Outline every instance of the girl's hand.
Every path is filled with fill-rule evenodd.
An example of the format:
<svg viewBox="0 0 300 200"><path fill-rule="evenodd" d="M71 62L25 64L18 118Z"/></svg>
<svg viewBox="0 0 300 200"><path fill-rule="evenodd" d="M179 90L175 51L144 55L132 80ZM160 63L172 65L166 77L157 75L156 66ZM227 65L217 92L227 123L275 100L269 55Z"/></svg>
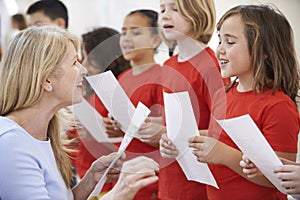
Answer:
<svg viewBox="0 0 300 200"><path fill-rule="evenodd" d="M179 155L177 154L179 153L176 147L169 138L168 138L166 133L164 133L161 137L160 142L159 140L160 146L160 153L162 157L167 158L174 158Z"/></svg>
<svg viewBox="0 0 300 200"><path fill-rule="evenodd" d="M282 161L284 165L277 168L276 168L274 172L275 172L277 176L281 181L281 186L285 189L288 194L300 194L300 165L297 163L281 158L281 162Z"/></svg>
<svg viewBox="0 0 300 200"><path fill-rule="evenodd" d="M103 119L104 127L106 128L106 132L109 138L123 137L124 136L124 132L122 131L120 127L121 127L119 123L113 119L113 117L109 114L108 113L108 117L104 117Z"/></svg>
<svg viewBox="0 0 300 200"><path fill-rule="evenodd" d="M243 169L243 173L247 175L248 178L253 178L259 175L257 174L260 173L258 169L255 165L255 164L250 161L244 154L242 157L242 159L239 164L240 164L240 165Z"/></svg>
<svg viewBox="0 0 300 200"><path fill-rule="evenodd" d="M223 153L228 146L221 142L211 137L207 136L207 130L201 130L199 131L200 135L199 136L195 136L189 139L189 147L194 149L193 154L198 158L196 159L200 162L215 164L223 164L223 161L224 157Z"/></svg>
<svg viewBox="0 0 300 200"><path fill-rule="evenodd" d="M142 125L139 130L138 135L140 136L138 136L141 141L148 144L152 146L158 147L159 145L159 141L163 132L165 131L165 127L159 123L158 123L151 119L153 118L148 117Z"/></svg>

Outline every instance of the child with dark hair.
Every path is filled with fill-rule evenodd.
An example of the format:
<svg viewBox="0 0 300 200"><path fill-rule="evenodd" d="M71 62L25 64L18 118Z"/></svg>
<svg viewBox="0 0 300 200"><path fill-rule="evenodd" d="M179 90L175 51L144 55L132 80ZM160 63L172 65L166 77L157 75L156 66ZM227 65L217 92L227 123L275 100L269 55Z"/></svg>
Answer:
<svg viewBox="0 0 300 200"><path fill-rule="evenodd" d="M27 14L29 15L29 24L31 25L40 23L43 24L55 24L59 26L64 28L68 28L68 11L66 7L61 1L57 0L41 0L36 2L29 6L27 10Z"/></svg>
<svg viewBox="0 0 300 200"><path fill-rule="evenodd" d="M25 18L24 15L19 13L20 14L16 14L11 17L11 21L13 29L20 30L26 29L27 27L27 23Z"/></svg>
<svg viewBox="0 0 300 200"><path fill-rule="evenodd" d="M120 34L117 30L107 27L100 27L86 33L82 34L81 53L82 51L82 64L86 67L88 76L98 74L108 70L111 70L116 77L122 72L130 67L128 61L126 61L122 55L119 43ZM108 142L106 143L99 143L91 137L85 137L90 134L83 130L78 130L80 133L80 140L78 144L78 152L75 161L76 170L80 178L83 178L92 163L100 156L110 153L115 150L114 146ZM101 116L107 117L108 111L97 96L92 88L84 78L84 88L83 95L88 102L98 111ZM101 193L103 194L109 191L113 187L112 183L106 183L103 188ZM75 132L74 130L74 134L77 135Z"/></svg>
<svg viewBox="0 0 300 200"><path fill-rule="evenodd" d="M152 131L154 136L145 140L142 138L134 138L126 150L126 159L130 159L139 155L146 155L159 162L158 140L160 139L159 130L153 129L150 130L146 127L150 124L158 123L157 124L161 122L162 110L161 104L162 100L161 71L161 66L155 63L154 57L157 48L160 44L161 40L157 26L158 13L152 10L142 9L130 12L124 19L120 40L120 45L124 58L130 62L131 69L129 69L122 73L118 77L120 84L132 102L135 107L139 101L146 105L151 111L150 116L146 121L142 128L139 130L139 134L143 134L145 132ZM143 188L134 198L141 200L158 199L158 184L156 183ZM111 118L104 118L107 133L109 137L119 137L125 135L118 127Z"/></svg>

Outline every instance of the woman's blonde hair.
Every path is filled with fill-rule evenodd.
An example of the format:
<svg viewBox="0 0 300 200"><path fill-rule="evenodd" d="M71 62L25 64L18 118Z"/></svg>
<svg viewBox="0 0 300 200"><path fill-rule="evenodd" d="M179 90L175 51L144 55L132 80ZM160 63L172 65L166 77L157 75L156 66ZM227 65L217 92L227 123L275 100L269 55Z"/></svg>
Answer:
<svg viewBox="0 0 300 200"><path fill-rule="evenodd" d="M193 39L195 39L204 43L205 44L207 44L210 40L213 34L215 28L216 20L216 12L214 2L213 0L175 0L178 11L186 20L191 22L193 27L192 34Z"/></svg>
<svg viewBox="0 0 300 200"><path fill-rule="evenodd" d="M43 83L48 76L56 72L56 71L65 54L68 43L71 42L77 50L79 46L78 38L61 28L49 25L44 25L42 26L33 26L20 32L10 41L9 45L4 54L0 69L0 84L2 88L0 91L0 115L3 116L11 112L33 106L40 100L44 92ZM56 161L66 184L68 188L71 183L72 173L70 160L67 154L67 149L65 149L61 138L62 128L61 121L63 117L60 110L51 120L48 126L48 130L47 134L51 141L52 148L55 156Z"/></svg>

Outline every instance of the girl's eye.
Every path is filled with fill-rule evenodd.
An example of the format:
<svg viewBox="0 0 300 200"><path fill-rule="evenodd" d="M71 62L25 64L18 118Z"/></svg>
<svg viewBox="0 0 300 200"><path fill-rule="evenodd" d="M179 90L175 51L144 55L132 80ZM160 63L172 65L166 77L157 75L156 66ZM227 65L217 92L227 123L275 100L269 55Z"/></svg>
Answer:
<svg viewBox="0 0 300 200"><path fill-rule="evenodd" d="M141 34L141 32L136 30L134 30L133 29L132 34L136 36Z"/></svg>
<svg viewBox="0 0 300 200"><path fill-rule="evenodd" d="M236 42L228 41L226 42L230 45L236 44L234 43Z"/></svg>
<svg viewBox="0 0 300 200"><path fill-rule="evenodd" d="M164 13L165 11L165 9L161 9L160 13Z"/></svg>
<svg viewBox="0 0 300 200"><path fill-rule="evenodd" d="M121 33L122 36L126 35L126 32L124 31L122 32Z"/></svg>

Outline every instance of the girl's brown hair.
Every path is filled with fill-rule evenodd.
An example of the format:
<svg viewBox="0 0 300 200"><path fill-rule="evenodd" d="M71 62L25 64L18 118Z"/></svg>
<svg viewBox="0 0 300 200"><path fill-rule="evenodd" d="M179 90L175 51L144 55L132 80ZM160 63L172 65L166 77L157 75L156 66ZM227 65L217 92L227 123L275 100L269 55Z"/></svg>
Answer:
<svg viewBox="0 0 300 200"><path fill-rule="evenodd" d="M221 18L217 25L218 32L225 20L232 16L237 15L241 16L242 21L245 26L245 35L248 41L248 46L251 58L251 61L253 68L254 77L253 90L259 93L268 88L272 88L272 94L277 88L287 94L296 104L296 99L299 87L299 65L297 61L295 52L293 31L287 19L279 10L268 5L239 5L227 11Z"/></svg>

